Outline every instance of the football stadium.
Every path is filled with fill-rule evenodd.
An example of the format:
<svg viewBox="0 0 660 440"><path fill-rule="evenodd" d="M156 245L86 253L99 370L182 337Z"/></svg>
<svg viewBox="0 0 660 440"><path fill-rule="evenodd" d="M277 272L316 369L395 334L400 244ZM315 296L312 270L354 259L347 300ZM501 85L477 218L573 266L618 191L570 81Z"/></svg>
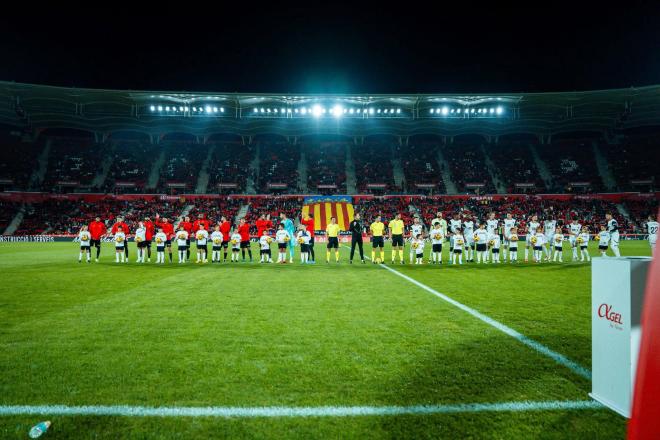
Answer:
<svg viewBox="0 0 660 440"><path fill-rule="evenodd" d="M20 436L40 417L56 420L51 436L75 437L80 429L92 429L101 438L124 438L148 432L182 432L185 437L241 436L350 437L469 437L530 438L552 433L555 437L612 438L625 436L626 419L591 397L591 259L604 256L650 256L657 235L660 87L575 93L487 95L286 96L86 90L2 82L0 86L2 141L8 160L0 168L2 253L2 421L3 437Z"/></svg>
<svg viewBox="0 0 660 440"><path fill-rule="evenodd" d="M0 275L0 439L208 439L212 438L379 439L660 439L660 266L657 241L660 204L660 84L655 57L660 40L654 15L627 5L616 20L567 10L457 15L417 6L399 14L386 8L257 8L251 11L170 16L105 15L38 18L36 12L0 18Z"/></svg>

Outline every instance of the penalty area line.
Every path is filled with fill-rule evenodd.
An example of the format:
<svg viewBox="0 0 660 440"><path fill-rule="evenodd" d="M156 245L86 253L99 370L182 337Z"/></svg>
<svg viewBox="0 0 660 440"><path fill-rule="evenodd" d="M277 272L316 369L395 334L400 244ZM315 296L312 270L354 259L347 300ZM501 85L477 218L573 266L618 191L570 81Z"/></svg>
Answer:
<svg viewBox="0 0 660 440"><path fill-rule="evenodd" d="M494 403L480 403L436 405L392 406L331 406L307 407L155 407L120 405L105 406L101 405L70 406L64 405L0 405L0 416L45 415L70 416L116 416L139 417L200 417L273 418L296 417L337 417L423 415L467 413L496 412L558 411L575 410L596 410L606 408L601 404L593 400L578 400L576 401L518 401Z"/></svg>
<svg viewBox="0 0 660 440"><path fill-rule="evenodd" d="M461 303L446 295L384 264L379 264L380 267L409 282L467 313L515 339L572 371L585 379L591 379L591 372L587 369L563 355L536 341L474 309ZM365 259L371 260L369 257L365 256Z"/></svg>

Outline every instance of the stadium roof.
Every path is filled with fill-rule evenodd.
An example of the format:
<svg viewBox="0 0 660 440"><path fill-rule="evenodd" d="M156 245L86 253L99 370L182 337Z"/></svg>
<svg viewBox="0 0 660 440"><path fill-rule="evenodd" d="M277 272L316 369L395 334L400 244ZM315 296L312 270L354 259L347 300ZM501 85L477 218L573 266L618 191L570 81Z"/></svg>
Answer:
<svg viewBox="0 0 660 440"><path fill-rule="evenodd" d="M320 134L336 134L357 137L384 134L402 136L429 134L448 136L475 134L487 136L526 133L545 136L564 132L583 131L607 132L615 130L655 125L660 125L660 86L580 92L538 93L389 95L381 94L332 95L212 93L83 89L4 82L0 82L0 123L38 132L51 128L64 128L90 131L105 136L121 131L137 131L155 137L174 132L189 133L196 136L207 136L224 133L245 136L264 134L277 134L285 136L302 136Z"/></svg>

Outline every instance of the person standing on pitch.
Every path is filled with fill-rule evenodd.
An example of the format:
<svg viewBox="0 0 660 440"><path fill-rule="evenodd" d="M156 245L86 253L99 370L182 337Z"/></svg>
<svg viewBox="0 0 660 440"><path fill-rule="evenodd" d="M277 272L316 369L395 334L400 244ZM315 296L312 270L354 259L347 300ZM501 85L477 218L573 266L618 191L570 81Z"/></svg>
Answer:
<svg viewBox="0 0 660 440"><path fill-rule="evenodd" d="M149 217L145 217L143 224L146 231L145 234L145 247L147 251L147 261L151 263L151 248L152 240L155 234L155 228L154 224Z"/></svg>
<svg viewBox="0 0 660 440"><path fill-rule="evenodd" d="M293 238L296 235L293 221L288 218L286 214L282 212L280 216L281 221L284 226L285 231L289 233L289 236ZM294 243L291 239L288 243L289 249L289 256L290 254L289 262L293 264L294 248Z"/></svg>
<svg viewBox="0 0 660 440"><path fill-rule="evenodd" d="M315 262L314 244L315 238L315 225L313 216L308 213L301 220L301 224L304 224L308 233L310 234L310 239L308 247L309 255L309 263L314 264Z"/></svg>
<svg viewBox="0 0 660 440"><path fill-rule="evenodd" d="M100 254L101 246L101 240L102 236L106 234L107 230L106 229L105 223L101 221L100 217L97 216L94 221L91 222L88 228L91 238L90 245L96 248L96 257L95 261L98 262Z"/></svg>
<svg viewBox="0 0 660 440"><path fill-rule="evenodd" d="M425 228L418 216L414 216L413 223L410 227L410 241L417 240L420 235L422 236L422 242L424 238L424 230ZM414 264L413 263L414 258L417 258L417 250L413 248L411 244L410 251L410 264ZM423 249L423 243L422 245L422 251Z"/></svg>
<svg viewBox="0 0 660 440"><path fill-rule="evenodd" d="M385 255L384 250L384 242L383 233L385 229L385 225L382 223L380 215L377 215L375 221L370 225L369 229L372 235L371 241L372 251L372 255L371 259L374 264L380 263L384 262ZM380 247L380 258L376 258L376 249Z"/></svg>
<svg viewBox="0 0 660 440"><path fill-rule="evenodd" d="M363 227L360 214L356 213L353 220L349 225L349 230L351 233L351 245L350 258L349 262L351 265L353 260L356 244L359 248L360 258L362 263L365 264L363 249L363 240L362 235L363 231Z"/></svg>
<svg viewBox="0 0 660 440"><path fill-rule="evenodd" d="M621 256L619 248L619 228L618 223L613 217L612 212L606 213L607 227L607 231L609 234L609 245L611 249L616 257L620 257Z"/></svg>
<svg viewBox="0 0 660 440"><path fill-rule="evenodd" d="M651 248L652 256L656 255L655 254L655 249L659 227L659 224L652 215L648 215L648 220L646 224L648 234L648 238L649 244Z"/></svg>
<svg viewBox="0 0 660 440"><path fill-rule="evenodd" d="M119 216L116 218L116 222L113 226L111 230L111 235L115 236L121 227L121 231L124 235L124 239L122 242L121 250L123 250L125 257L125 261L128 262L128 244L126 238L129 235L130 231L127 224L123 221L123 217ZM116 245L116 249L118 248Z"/></svg>
<svg viewBox="0 0 660 440"><path fill-rule="evenodd" d="M336 217L331 217L330 224L327 225L326 232L328 239L326 255L326 263L329 263L330 259L331 249L334 249L335 253L335 257L336 263L339 263L339 245L338 236L340 231L340 227L337 223Z"/></svg>
<svg viewBox="0 0 660 440"><path fill-rule="evenodd" d="M403 255L404 251L404 223L401 218L401 214L397 213L394 219L390 221L388 225L389 235L392 245L392 254L391 256L392 264L394 264L396 255L398 253L401 264L405 264ZM413 250L411 246L411 265L412 263L412 254ZM414 239L414 236L410 237Z"/></svg>

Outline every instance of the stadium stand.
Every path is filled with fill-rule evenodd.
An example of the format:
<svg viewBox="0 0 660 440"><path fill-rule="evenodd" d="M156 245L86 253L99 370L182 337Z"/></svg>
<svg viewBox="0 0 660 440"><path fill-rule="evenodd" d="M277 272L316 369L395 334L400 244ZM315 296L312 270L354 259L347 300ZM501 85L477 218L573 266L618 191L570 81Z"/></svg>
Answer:
<svg viewBox="0 0 660 440"><path fill-rule="evenodd" d="M350 146L351 150L351 156L354 164L357 181L357 188L359 193L364 194L379 194L396 192L400 192L401 188L396 187L394 181L392 165L392 149L391 141L374 139L370 139L365 141L364 145L356 145Z"/></svg>
<svg viewBox="0 0 660 440"><path fill-rule="evenodd" d="M232 143L225 142L216 144L214 153L208 168L209 176L209 180L207 192L212 193L239 193L245 191L248 175L252 172L249 167L251 162L254 157L254 147L242 145L238 142Z"/></svg>
<svg viewBox="0 0 660 440"><path fill-rule="evenodd" d="M345 154L347 146L344 142L321 141L321 142L304 143L301 147L305 149L308 166L308 189L323 194L341 194L346 192L346 187Z"/></svg>
<svg viewBox="0 0 660 440"><path fill-rule="evenodd" d="M442 147L445 160L449 163L451 174L460 192L467 193L489 194L495 192L491 177L488 172L486 167L485 158L481 149L483 139L473 136L461 136L455 138L454 143Z"/></svg>
<svg viewBox="0 0 660 440"><path fill-rule="evenodd" d="M406 192L416 194L430 193L431 194L441 194L446 192L440 173L440 168L437 159L437 150L439 147L437 142L420 142L396 148L401 160L406 180Z"/></svg>
<svg viewBox="0 0 660 440"><path fill-rule="evenodd" d="M105 188L107 192L118 193L138 193L143 192L150 168L160 150L157 146L135 140L121 140L116 143L113 151L110 153L113 157L111 168L105 182Z"/></svg>
<svg viewBox="0 0 660 440"><path fill-rule="evenodd" d="M285 141L281 140L274 140L260 142L259 190L263 193L298 193L298 166L300 159L300 147L292 145Z"/></svg>
<svg viewBox="0 0 660 440"><path fill-rule="evenodd" d="M167 157L160 174L158 192L172 194L194 192L201 167L206 157L208 150L206 145L198 144L191 142L170 142L162 146L167 150Z"/></svg>
<svg viewBox="0 0 660 440"><path fill-rule="evenodd" d="M93 179L99 171L105 146L96 144L91 138L61 137L53 137L51 141L51 148L46 175L44 181L44 187L57 192L70 192L82 187L91 190L98 189L91 187Z"/></svg>
<svg viewBox="0 0 660 440"><path fill-rule="evenodd" d="M22 142L19 136L11 133L2 131L0 135L0 145L2 149L3 160L0 163L0 190L12 190L27 189L32 175L37 166L37 158L43 147L43 142Z"/></svg>
<svg viewBox="0 0 660 440"><path fill-rule="evenodd" d="M649 191L656 187L660 179L660 147L660 135L633 135L627 137L619 144L601 144L601 150L607 158L614 176L617 182L618 189L622 191Z"/></svg>
<svg viewBox="0 0 660 440"><path fill-rule="evenodd" d="M526 140L506 139L501 138L497 144L489 145L489 156L494 163L497 171L500 177L507 185L507 193L526 193L530 194L544 192L546 189L535 163L527 141Z"/></svg>
<svg viewBox="0 0 660 440"><path fill-rule="evenodd" d="M554 141L549 145L542 145L538 147L539 155L546 163L552 175L553 186L549 191L559 193L590 193L602 190L602 180L598 173L592 145L593 139L559 139Z"/></svg>

